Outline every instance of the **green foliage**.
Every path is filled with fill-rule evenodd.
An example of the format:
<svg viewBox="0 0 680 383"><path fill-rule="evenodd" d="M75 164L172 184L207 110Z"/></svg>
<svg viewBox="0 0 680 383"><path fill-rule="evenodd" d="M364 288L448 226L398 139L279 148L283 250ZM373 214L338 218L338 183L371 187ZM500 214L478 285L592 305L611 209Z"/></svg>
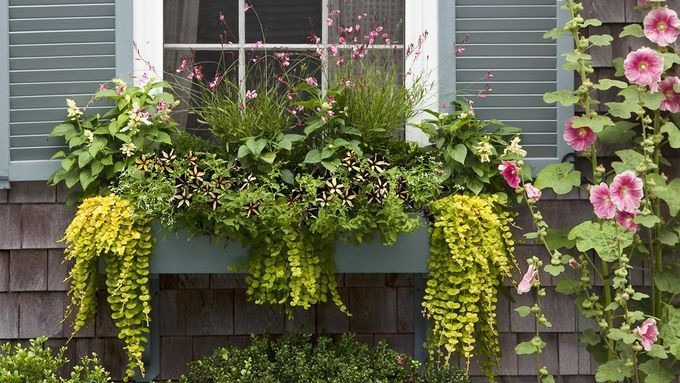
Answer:
<svg viewBox="0 0 680 383"><path fill-rule="evenodd" d="M574 170L574 165L570 163L560 163L558 164L551 164L542 169L539 173L534 184L538 189L552 188L556 194L567 194L575 187L580 186L581 180L581 175L580 171Z"/></svg>
<svg viewBox="0 0 680 383"><path fill-rule="evenodd" d="M633 370L631 366L627 366L625 362L620 360L611 360L599 366L598 366L595 378L596 382L617 382L622 381L633 376Z"/></svg>
<svg viewBox="0 0 680 383"><path fill-rule="evenodd" d="M525 153L519 145L518 129L503 126L499 121L479 121L469 110L466 104L458 103L458 110L451 114L445 113L439 113L427 110L433 117L415 125L430 137L434 153L438 154L439 160L443 165L444 175L446 179L445 187L452 191L462 191L477 194L484 192L495 192L505 190L506 186L499 174L498 167L503 159L510 160L522 159ZM509 145L508 138L514 136L514 145Z"/></svg>
<svg viewBox="0 0 680 383"><path fill-rule="evenodd" d="M488 377L493 378L492 368L500 356L498 333L495 313L499 286L503 279L510 276L514 260L513 256L514 244L510 230L512 219L509 213L502 210L497 196L479 196L453 195L437 201L433 205L435 220L430 231L430 257L428 263L430 277L427 282L423 306L426 317L433 320L433 328L428 338L431 357L443 357L447 362L454 352L469 360L474 356L480 357L481 366Z"/></svg>
<svg viewBox="0 0 680 383"><path fill-rule="evenodd" d="M64 138L69 147L69 151L59 151L51 159L61 159L61 167L50 177L49 182L54 185L64 182L69 189L79 185L83 192L76 195L75 198L91 196L96 194L111 182L126 168L133 165L139 154L152 150L162 143L171 144L171 135L176 132L176 127L168 115L176 104L173 96L167 93L154 93L159 88L170 86L164 82L149 82L143 86L128 87L122 80L112 79L116 90L103 88L96 92L91 103L100 102L112 103L113 107L103 115L98 114L86 116L75 104L72 100L66 100L69 105L68 118L65 122L56 126L49 136Z"/></svg>
<svg viewBox="0 0 680 383"><path fill-rule="evenodd" d="M129 360L126 372L127 377L133 376L135 367L144 373L144 365L142 355L149 330L151 297L148 289L149 259L153 241L151 231L146 220L136 218L131 203L115 195L104 197L92 197L84 200L79 207L73 220L66 230L64 240L67 245L65 252L65 261L74 261L69 273L70 284L69 288L70 304L67 311L67 318L75 308L74 334L89 324L93 319L96 312L96 293L98 286L98 271L99 259L103 258L106 264L106 284L109 295L107 300L111 307L113 321L120 330L118 337L125 342L125 349Z"/></svg>
<svg viewBox="0 0 680 383"><path fill-rule="evenodd" d="M40 337L31 340L28 346L18 345L14 346L10 343L6 343L0 346L0 383L106 383L111 381L108 373L100 365L98 358L94 354L90 357L84 357L75 365L67 378L59 376L59 370L69 362L64 356L66 348L61 348L55 352L44 345L48 338Z"/></svg>
<svg viewBox="0 0 680 383"><path fill-rule="evenodd" d="M190 363L188 372L180 378L180 383L284 383L446 383L466 383L470 380L466 373L458 368L437 363L427 363L421 371L419 362L392 350L383 342L374 347L357 342L351 334L343 335L336 343L330 336L321 336L314 340L311 335L289 333L277 340L264 336L252 336L250 345L240 348L229 345L218 349L209 357Z"/></svg>

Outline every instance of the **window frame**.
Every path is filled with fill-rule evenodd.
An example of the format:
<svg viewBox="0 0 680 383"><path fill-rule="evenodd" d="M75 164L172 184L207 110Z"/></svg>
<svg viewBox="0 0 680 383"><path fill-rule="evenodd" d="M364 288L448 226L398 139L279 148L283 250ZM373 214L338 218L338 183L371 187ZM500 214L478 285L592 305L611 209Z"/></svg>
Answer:
<svg viewBox="0 0 680 383"><path fill-rule="evenodd" d="M0 7L0 49L2 49L0 57L6 57L0 61L0 97L0 126L0 189L5 189L9 188L10 172L10 131L9 127L10 123L9 103L10 99L9 68L9 2Z"/></svg>

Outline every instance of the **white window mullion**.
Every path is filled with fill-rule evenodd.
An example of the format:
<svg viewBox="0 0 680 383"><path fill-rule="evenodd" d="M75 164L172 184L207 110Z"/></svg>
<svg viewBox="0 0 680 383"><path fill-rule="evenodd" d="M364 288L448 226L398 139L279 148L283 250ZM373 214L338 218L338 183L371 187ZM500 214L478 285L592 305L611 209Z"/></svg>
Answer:
<svg viewBox="0 0 680 383"><path fill-rule="evenodd" d="M321 41L326 59L329 59L328 41L329 39L329 27L326 21L329 16L329 0L322 0L321 25L322 26ZM328 85L329 77L329 72L328 61L324 65L323 61L321 64L322 72L321 83L322 95L325 96Z"/></svg>
<svg viewBox="0 0 680 383"><path fill-rule="evenodd" d="M239 48L238 73L239 87L242 99L245 100L246 84L246 65L245 46L246 42L245 7L245 0L239 0L238 9L238 18Z"/></svg>
<svg viewBox="0 0 680 383"><path fill-rule="evenodd" d="M158 79L163 79L163 0L145 0L132 2L133 12L133 41L136 48L133 46L133 56L134 60L133 69L134 82L138 84L138 80L145 72L150 76L152 71ZM155 15L149 18L148 15Z"/></svg>

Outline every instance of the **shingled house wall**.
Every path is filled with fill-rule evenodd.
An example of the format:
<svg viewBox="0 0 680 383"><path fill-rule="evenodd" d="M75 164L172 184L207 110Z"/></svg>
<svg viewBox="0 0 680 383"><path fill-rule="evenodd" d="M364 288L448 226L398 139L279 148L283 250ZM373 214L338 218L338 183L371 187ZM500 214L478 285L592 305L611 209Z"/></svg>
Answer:
<svg viewBox="0 0 680 383"><path fill-rule="evenodd" d="M244 343L251 332L276 334L290 330L325 331L334 334L350 331L359 334L358 339L372 344L383 339L400 351L413 354L413 275L338 275L341 294L355 316L348 318L331 305L322 305L298 314L294 320L286 320L281 308L256 306L246 301L244 280L239 276L215 275L175 275L162 277L160 282L161 379L178 378L188 361L204 356L215 347L228 341ZM9 341L19 342L41 335L49 335L51 345L62 345L70 333L68 322L61 322L66 300L64 280L69 266L61 263L64 245L57 243L74 212L64 206L65 194L64 190L47 187L41 182L13 183L11 190L0 190L0 342ZM544 361L561 382L590 382L596 367L589 355L578 343L577 333L593 324L579 317L571 301L549 288L545 309L554 326L544 334L549 346L544 353ZM498 372L504 382L535 382L535 363L531 357L517 357L513 349L516 344L533 336L533 321L522 319L513 311L514 307L531 303L531 295L514 295L516 304L500 299L498 313L501 342L505 356ZM71 360L94 351L102 357L107 368L119 377L124 361L122 349L106 310L106 304L102 304L93 327L83 332L69 343L68 354ZM565 227L578 223L589 217L592 211L584 192L558 197L546 195L539 205L551 227ZM586 0L584 4L587 17L599 17L606 23L591 32L618 34L626 23L640 21L642 14L633 10L635 0ZM593 54L598 77L612 77L611 58L623 56L642 43L632 38L616 39L613 46L599 49ZM546 257L541 248L530 244L518 245L517 257L523 266L525 258L535 255ZM520 226L530 227L530 222L523 213L518 220ZM635 275L636 283L645 284L645 276L639 273ZM669 2L674 9L680 9L680 0ZM603 98L612 98L612 93L605 93ZM472 374L478 376L480 372L472 368ZM546 278L549 286L553 280Z"/></svg>

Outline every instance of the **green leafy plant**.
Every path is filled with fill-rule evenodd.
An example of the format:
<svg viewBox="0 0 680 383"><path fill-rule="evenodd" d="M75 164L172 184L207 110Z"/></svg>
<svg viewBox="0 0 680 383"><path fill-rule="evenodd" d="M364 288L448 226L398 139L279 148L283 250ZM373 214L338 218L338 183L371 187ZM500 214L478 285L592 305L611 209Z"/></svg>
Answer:
<svg viewBox="0 0 680 383"><path fill-rule="evenodd" d="M66 378L59 376L59 370L69 362L64 356L67 348L63 347L55 352L50 348L45 346L46 337L31 339L28 346L17 345L15 346L10 343L6 343L0 346L0 382L7 383L106 383L111 381L108 373L102 368L96 355L83 357L77 365L73 367L70 375Z"/></svg>
<svg viewBox="0 0 680 383"><path fill-rule="evenodd" d="M432 331L428 338L430 355L434 358L442 358L447 364L452 354L457 353L468 360L468 367L472 356L480 356L480 365L487 376L493 380L492 367L497 365L500 356L499 338L496 319L496 307L499 287L504 279L512 275L514 243L510 229L513 222L511 215L502 208L502 202L497 195L484 196L452 195L433 203L434 222L430 231L430 257L428 261L429 275L423 303L425 317L433 319Z"/></svg>
<svg viewBox="0 0 680 383"><path fill-rule="evenodd" d="M67 316L75 309L74 334L92 322L96 311L96 292L98 288L98 270L100 257L104 259L106 266L106 283L112 319L120 331L118 336L125 342L125 349L129 360L126 372L127 377L133 376L135 367L144 373L144 365L142 355L149 330L151 297L148 288L149 258L152 248L153 239L146 219L140 219L135 216L134 210L129 202L115 195L93 197L83 200L63 239L66 243L65 260L75 262L69 272L70 284L68 293L71 298Z"/></svg>
<svg viewBox="0 0 680 383"><path fill-rule="evenodd" d="M362 383L366 382L403 383L467 383L470 379L465 372L456 367L434 363L427 363L421 373L421 364L409 357L393 351L383 342L373 347L357 342L351 334L343 335L336 343L330 336L320 336L316 339L307 334L294 334L288 333L279 339L274 339L266 336L252 337L250 345L243 348L228 346L217 349L212 355L189 364L189 371L180 378L180 383L240 383L259 382L276 383L280 382L295 383Z"/></svg>
<svg viewBox="0 0 680 383"><path fill-rule="evenodd" d="M157 92L158 88L169 87L168 83L151 81L142 86L129 87L118 78L112 81L113 90L104 85L96 92L88 106L96 102L103 102L114 104L106 114L86 115L87 109L81 110L73 100L67 100L68 108L68 117L65 122L56 126L49 136L56 137L63 137L68 145L69 151L58 151L51 159L61 159L61 167L50 177L49 182L54 185L63 182L70 189L79 184L83 192L74 195L70 202L84 196L91 196L97 194L101 188L112 182L121 171L133 164L138 155L154 148L160 143L171 143L171 134L176 133L176 127L169 114L175 105L174 97L167 93Z"/></svg>

